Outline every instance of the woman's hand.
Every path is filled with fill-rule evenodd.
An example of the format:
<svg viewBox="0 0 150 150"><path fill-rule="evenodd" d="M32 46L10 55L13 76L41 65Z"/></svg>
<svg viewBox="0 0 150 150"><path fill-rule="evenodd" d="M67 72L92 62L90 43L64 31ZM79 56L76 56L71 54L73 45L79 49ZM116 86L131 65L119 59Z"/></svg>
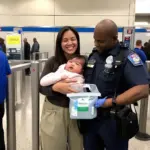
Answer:
<svg viewBox="0 0 150 150"><path fill-rule="evenodd" d="M74 79L70 79L66 78L68 79L63 80L59 82L58 82L52 86L53 91L58 92L64 94L71 93L75 93L78 91L73 90L70 85L72 85L70 84L77 81Z"/></svg>

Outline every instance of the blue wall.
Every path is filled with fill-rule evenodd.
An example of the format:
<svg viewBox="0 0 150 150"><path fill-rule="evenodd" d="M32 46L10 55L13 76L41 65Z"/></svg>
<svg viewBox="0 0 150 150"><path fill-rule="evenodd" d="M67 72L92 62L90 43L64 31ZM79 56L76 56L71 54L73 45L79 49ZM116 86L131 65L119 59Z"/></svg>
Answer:
<svg viewBox="0 0 150 150"><path fill-rule="evenodd" d="M22 27L23 32L58 32L61 28L62 27ZM78 32L86 32L84 33L89 32L93 32L94 30L94 28L90 27L75 27ZM5 32L12 32L15 27L16 26L2 26L1 28L0 26L0 31ZM143 32L141 33L145 32L150 32L150 31L146 31L148 30L146 28L142 28L140 29L136 29L135 32ZM123 28L118 28L118 32L123 32Z"/></svg>

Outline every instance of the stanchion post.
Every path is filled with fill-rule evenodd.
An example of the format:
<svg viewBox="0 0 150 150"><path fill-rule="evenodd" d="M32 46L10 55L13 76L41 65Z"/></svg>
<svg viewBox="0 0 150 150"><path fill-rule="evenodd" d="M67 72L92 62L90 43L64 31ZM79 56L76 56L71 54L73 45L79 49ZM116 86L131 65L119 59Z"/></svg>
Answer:
<svg viewBox="0 0 150 150"><path fill-rule="evenodd" d="M43 53L39 53L39 73L42 72L42 62L41 64L40 59L43 59Z"/></svg>
<svg viewBox="0 0 150 150"><path fill-rule="evenodd" d="M14 79L15 89L14 93L15 91L15 106L17 104L19 99L17 93L18 86L17 83L17 79L18 75L17 72L12 73L14 74Z"/></svg>
<svg viewBox="0 0 150 150"><path fill-rule="evenodd" d="M26 82L25 73L25 69L23 69L22 71L21 69L20 76L21 74L20 78L21 76L20 80L21 78L20 83L20 88L21 98L21 102L19 103L23 104L24 102L25 95L26 91L26 84L25 80Z"/></svg>
<svg viewBox="0 0 150 150"><path fill-rule="evenodd" d="M15 85L14 81L15 83L14 77L15 79L15 74L13 71L12 73L8 78L8 89L7 104L7 110L6 108L7 112L7 149L10 150L16 150L16 129L15 114Z"/></svg>
<svg viewBox="0 0 150 150"><path fill-rule="evenodd" d="M135 137L136 138L143 141L147 141L150 140L150 135L146 133L147 118L148 106L148 96L147 98L143 98L141 101L140 106L139 123L139 131ZM147 67L149 73L150 71L150 61L147 61Z"/></svg>
<svg viewBox="0 0 150 150"><path fill-rule="evenodd" d="M32 56L32 60L36 60L36 53L33 53Z"/></svg>
<svg viewBox="0 0 150 150"><path fill-rule="evenodd" d="M148 103L148 98L148 97L141 100L140 109L139 124L139 129L141 133L146 133L146 129L147 119Z"/></svg>
<svg viewBox="0 0 150 150"><path fill-rule="evenodd" d="M32 93L31 91L32 95L32 150L39 150L39 62L37 61L33 61L31 64L31 85Z"/></svg>
<svg viewBox="0 0 150 150"><path fill-rule="evenodd" d="M48 58L48 54L50 54L48 52L44 52L44 58Z"/></svg>
<svg viewBox="0 0 150 150"><path fill-rule="evenodd" d="M49 55L49 53L47 52L42 53L44 54L44 58L41 59L48 59ZM44 67L44 63L41 62L40 65L40 70L42 73L42 71Z"/></svg>

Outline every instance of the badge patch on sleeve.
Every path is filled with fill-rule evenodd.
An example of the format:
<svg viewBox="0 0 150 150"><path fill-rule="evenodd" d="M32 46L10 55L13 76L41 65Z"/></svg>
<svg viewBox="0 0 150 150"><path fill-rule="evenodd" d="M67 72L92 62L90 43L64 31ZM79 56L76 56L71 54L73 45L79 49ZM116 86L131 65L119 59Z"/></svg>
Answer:
<svg viewBox="0 0 150 150"><path fill-rule="evenodd" d="M131 63L135 66L138 66L143 65L143 64L140 58L136 53L133 53L129 55L128 58Z"/></svg>

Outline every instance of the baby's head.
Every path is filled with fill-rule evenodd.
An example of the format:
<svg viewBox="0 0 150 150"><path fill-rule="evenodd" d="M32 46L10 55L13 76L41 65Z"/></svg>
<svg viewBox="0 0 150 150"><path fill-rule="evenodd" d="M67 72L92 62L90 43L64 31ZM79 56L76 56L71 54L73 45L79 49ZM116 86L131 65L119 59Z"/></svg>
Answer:
<svg viewBox="0 0 150 150"><path fill-rule="evenodd" d="M72 72L80 74L84 73L83 72L83 71L86 61L85 57L82 55L77 55L75 56L68 60L68 61L65 67L66 70Z"/></svg>

